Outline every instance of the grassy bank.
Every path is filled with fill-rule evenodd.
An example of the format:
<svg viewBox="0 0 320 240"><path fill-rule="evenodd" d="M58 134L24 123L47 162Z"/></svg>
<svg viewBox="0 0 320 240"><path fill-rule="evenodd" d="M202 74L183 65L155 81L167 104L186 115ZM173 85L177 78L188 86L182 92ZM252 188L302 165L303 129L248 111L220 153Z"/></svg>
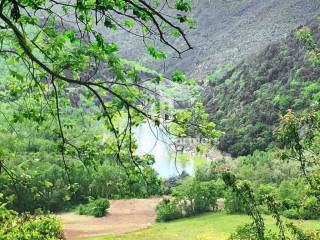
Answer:
<svg viewBox="0 0 320 240"><path fill-rule="evenodd" d="M171 240L224 240L240 225L250 222L250 217L243 215L228 215L224 213L211 213L195 217L174 221L167 223L159 223L149 228L126 234L117 236L112 236L96 238L92 238L89 240L164 240L162 239ZM300 221L302 222L294 221L299 225L305 229L320 229L320 221ZM270 215L265 217L267 227L270 229L275 229L274 222Z"/></svg>

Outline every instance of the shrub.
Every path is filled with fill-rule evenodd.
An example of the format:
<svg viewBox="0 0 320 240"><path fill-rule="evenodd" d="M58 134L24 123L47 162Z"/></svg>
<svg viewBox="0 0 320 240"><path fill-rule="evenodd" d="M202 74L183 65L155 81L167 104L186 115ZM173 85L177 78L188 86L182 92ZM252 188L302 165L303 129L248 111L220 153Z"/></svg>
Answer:
<svg viewBox="0 0 320 240"><path fill-rule="evenodd" d="M306 219L319 219L320 215L320 203L318 199L316 197L312 196L305 199L304 200L300 209L299 210L299 211L301 218Z"/></svg>
<svg viewBox="0 0 320 240"><path fill-rule="evenodd" d="M230 189L229 190L225 192L225 203L224 201L225 208L228 213L233 214L237 213L242 214L247 213L245 203L240 196L239 196L234 192Z"/></svg>
<svg viewBox="0 0 320 240"><path fill-rule="evenodd" d="M300 215L297 209L291 209L283 211L283 216L287 217L285 218L294 219L299 219L300 217Z"/></svg>
<svg viewBox="0 0 320 240"><path fill-rule="evenodd" d="M285 236L281 236L281 234L272 232L269 230L264 232L264 236L263 239L266 240L280 240L284 239L297 240L318 240L320 235L319 236L319 232L312 231L306 232L301 229L292 223L289 223L284 226L286 231L284 231ZM246 224L237 228L236 232L231 235L229 239L230 240L258 240L262 239L257 236L257 230L254 224L250 224Z"/></svg>
<svg viewBox="0 0 320 240"><path fill-rule="evenodd" d="M216 202L221 193L221 187L222 189L221 181L215 181L215 180L203 182L198 181L190 178L185 180L182 184L174 189L173 194L179 201L183 210L187 216L193 215L209 211L212 211L216 209Z"/></svg>
<svg viewBox="0 0 320 240"><path fill-rule="evenodd" d="M230 236L229 240L239 240L248 239L252 240L256 239L256 235L254 227L253 228L252 224L247 224L242 226L241 226L237 228L236 232L234 233Z"/></svg>
<svg viewBox="0 0 320 240"><path fill-rule="evenodd" d="M223 181L219 179L218 180L204 181L199 181L193 178L185 178L181 183L181 184L174 188L172 196L176 198L170 200L166 199L159 203L157 207L157 221L167 221L187 216L190 216L205 212L212 211L216 210L216 206L217 198L222 196L224 185Z"/></svg>
<svg viewBox="0 0 320 240"><path fill-rule="evenodd" d="M156 215L157 215L156 219L158 222L167 221L173 220L176 219L183 217L181 210L180 211L178 207L178 203L176 200L164 199L157 205L156 210Z"/></svg>
<svg viewBox="0 0 320 240"><path fill-rule="evenodd" d="M290 231L295 238L295 239L300 240L316 240L320 239L320 231L304 231L292 223L290 223L286 224L286 226Z"/></svg>
<svg viewBox="0 0 320 240"><path fill-rule="evenodd" d="M162 195L162 190L161 182L159 179L155 170L149 167L145 167L142 169L145 180L141 174L132 174L129 178L124 170L121 166L107 162L100 166L97 172L95 173L94 178L90 185L90 195L96 198L100 197L110 199L135 198L142 198L147 197L153 195ZM88 195L88 192L84 193Z"/></svg>
<svg viewBox="0 0 320 240"><path fill-rule="evenodd" d="M197 168L194 175L195 175L195 179L202 182L207 181L215 180L219 179L220 175L220 171L225 167L225 163L224 159L222 159L218 161L213 161L202 165Z"/></svg>
<svg viewBox="0 0 320 240"><path fill-rule="evenodd" d="M80 215L88 215L96 217L102 217L106 215L107 211L107 210L110 206L110 202L107 199L101 198L94 200L85 205L80 205L78 211Z"/></svg>
<svg viewBox="0 0 320 240"><path fill-rule="evenodd" d="M290 209L299 207L299 203L297 201L290 199L284 199L282 202L282 207L284 210L288 210Z"/></svg>
<svg viewBox="0 0 320 240"><path fill-rule="evenodd" d="M251 224L246 224L242 226L238 227L238 228L235 233L230 236L229 240L258 240L262 239L258 237L255 225L253 223ZM281 236L270 231L266 231L264 234L264 240L282 240L282 238Z"/></svg>
<svg viewBox="0 0 320 240"><path fill-rule="evenodd" d="M44 215L40 216L35 216L27 214L22 215L18 215L18 213L12 210L7 210L4 204L0 204L0 239L12 239L35 240L60 240L64 239L62 228L62 226L59 220L53 217Z"/></svg>
<svg viewBox="0 0 320 240"><path fill-rule="evenodd" d="M282 202L283 207L286 209L295 208L299 206L302 198L307 195L306 187L306 183L304 179L300 178L293 178L293 179L282 181L278 189L279 195L279 197Z"/></svg>

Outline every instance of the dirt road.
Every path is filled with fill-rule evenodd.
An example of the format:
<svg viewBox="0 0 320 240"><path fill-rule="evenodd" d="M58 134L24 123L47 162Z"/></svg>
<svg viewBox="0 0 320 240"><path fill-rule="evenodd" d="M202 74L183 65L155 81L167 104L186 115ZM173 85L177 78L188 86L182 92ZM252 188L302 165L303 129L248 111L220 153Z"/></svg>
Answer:
<svg viewBox="0 0 320 240"><path fill-rule="evenodd" d="M160 200L161 199L155 198L150 199L141 199L119 200L112 201L108 216L97 218L86 216L81 216L75 213L67 213L59 214L58 216L62 221L64 225L65 235L68 240L75 240L90 237L125 233L150 226L155 223L155 207Z"/></svg>

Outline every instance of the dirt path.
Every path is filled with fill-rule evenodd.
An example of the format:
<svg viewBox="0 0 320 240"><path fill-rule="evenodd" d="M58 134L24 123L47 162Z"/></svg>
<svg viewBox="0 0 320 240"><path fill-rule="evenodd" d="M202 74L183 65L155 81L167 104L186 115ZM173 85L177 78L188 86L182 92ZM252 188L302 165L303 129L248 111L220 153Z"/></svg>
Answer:
<svg viewBox="0 0 320 240"><path fill-rule="evenodd" d="M82 238L124 233L151 226L155 221L155 207L160 199L156 198L151 199L141 199L119 200L112 201L108 216L97 218L86 216L81 216L74 213L67 213L59 214L58 216L63 222L65 231L66 239L71 240L82 239Z"/></svg>

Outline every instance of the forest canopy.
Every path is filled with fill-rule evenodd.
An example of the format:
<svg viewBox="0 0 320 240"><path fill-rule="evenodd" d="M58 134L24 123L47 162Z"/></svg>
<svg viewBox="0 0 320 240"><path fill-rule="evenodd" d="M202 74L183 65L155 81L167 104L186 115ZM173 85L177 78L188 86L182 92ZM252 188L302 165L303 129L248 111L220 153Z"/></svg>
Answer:
<svg viewBox="0 0 320 240"><path fill-rule="evenodd" d="M173 72L171 76L161 74L120 57L117 53L122 46L108 40L109 35L116 31L121 31L133 38L137 38L146 46L146 50L152 58L162 61L167 58L166 49L172 49L177 58L192 48L186 36L186 32L195 25L188 15L191 10L191 2L182 0L172 2L119 0L101 1L13 1L5 0L0 2L0 36L1 86L1 116L4 123L1 127L2 137L10 140L1 144L0 172L3 176L2 191L15 208L22 211L43 207L57 210L63 201L80 201L89 196L115 198L155 194L161 191L157 186L159 182L153 169L154 158L150 155L140 156L136 154L137 145L133 131L139 124L146 123L153 127L158 127L172 141L179 136L196 135L213 139L222 134L215 130L215 124L209 121L203 105L199 102L191 110L175 109L164 90L171 84L182 84L189 88L190 95L197 99L199 92L194 82L178 71ZM112 180L113 176L105 173L118 173L116 181L126 187L123 191L112 190L104 192L105 188L97 180L102 178L104 183ZM30 199L29 205L20 203L22 198ZM97 174L93 177L93 171L100 171L101 175ZM31 202L38 197L38 202ZM81 172L85 172L80 180ZM146 189L147 182L150 187Z"/></svg>

